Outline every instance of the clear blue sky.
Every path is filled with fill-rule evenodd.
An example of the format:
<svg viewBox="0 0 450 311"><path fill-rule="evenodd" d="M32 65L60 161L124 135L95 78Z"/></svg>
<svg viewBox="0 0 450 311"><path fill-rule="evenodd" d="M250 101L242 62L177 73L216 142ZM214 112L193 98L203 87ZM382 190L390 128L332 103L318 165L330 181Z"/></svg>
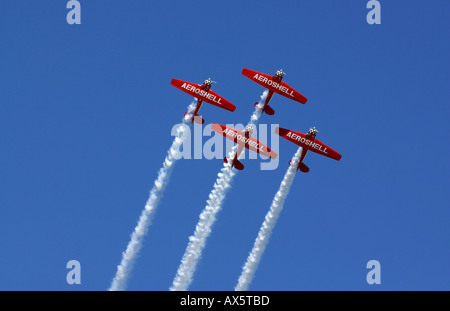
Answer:
<svg viewBox="0 0 450 311"><path fill-rule="evenodd" d="M238 107L233 113L205 104L201 112L207 123L246 123L263 88L240 74L244 67L271 74L281 68L286 72L285 81L309 98L305 106L275 94L272 100L275 116L262 115L259 123L272 124L302 132L316 125L319 139L343 155L340 162L309 153L304 161L312 171L297 175L250 290L450 290L449 131L449 1L381 1L381 25L366 24L366 1L91 1L81 0L81 25L66 24L66 1L0 1L0 290L107 290L172 140L170 131L181 119L192 98L170 85L171 77L201 83L207 76L218 82L212 88ZM245 170L237 174L214 227L191 285L191 290L232 290L279 184L297 147L285 140L279 140L279 169L261 172L258 160L244 160ZM222 160L178 160L129 281L128 290L167 290L171 285L180 261L221 166ZM366 284L366 263L373 258L381 263L381 285ZM81 285L66 284L67 262L74 258L81 263Z"/></svg>

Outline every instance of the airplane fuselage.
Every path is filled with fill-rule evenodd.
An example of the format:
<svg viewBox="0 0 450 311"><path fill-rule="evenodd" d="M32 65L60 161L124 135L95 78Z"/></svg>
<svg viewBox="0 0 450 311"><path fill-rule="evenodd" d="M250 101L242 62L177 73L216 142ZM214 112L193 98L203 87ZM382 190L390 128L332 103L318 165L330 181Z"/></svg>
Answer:
<svg viewBox="0 0 450 311"><path fill-rule="evenodd" d="M197 117L200 110L201 106L202 108L203 100L201 99L197 99L197 102L195 110L193 114L193 121L194 119L194 118L196 115Z"/></svg>
<svg viewBox="0 0 450 311"><path fill-rule="evenodd" d="M274 93L274 91L269 90L268 94L264 103L264 107L263 109L268 105Z"/></svg>
<svg viewBox="0 0 450 311"><path fill-rule="evenodd" d="M236 154L234 158L232 163L232 167L234 166L235 160L238 160L240 155L242 152L244 148L244 145L238 145L238 150L237 148Z"/></svg>
<svg viewBox="0 0 450 311"><path fill-rule="evenodd" d="M299 166L302 162L303 164L303 161L308 151L307 149L303 148L301 156L299 162Z"/></svg>

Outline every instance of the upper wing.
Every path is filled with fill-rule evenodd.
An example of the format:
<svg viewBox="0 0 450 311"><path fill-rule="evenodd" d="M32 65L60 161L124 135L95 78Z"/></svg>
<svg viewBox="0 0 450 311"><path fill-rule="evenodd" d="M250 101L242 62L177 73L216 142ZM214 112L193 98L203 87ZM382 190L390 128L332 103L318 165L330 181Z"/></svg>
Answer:
<svg viewBox="0 0 450 311"><path fill-rule="evenodd" d="M261 154L267 157L274 159L277 157L277 153L262 143L254 137L246 138L243 132L226 126L215 123L212 124L212 129L238 144L243 146L251 150Z"/></svg>
<svg viewBox="0 0 450 311"><path fill-rule="evenodd" d="M281 95L299 102L303 104L307 103L307 98L301 94L284 82L277 82L272 79L272 76L252 70L244 68L242 72L243 75L263 86Z"/></svg>
<svg viewBox="0 0 450 311"><path fill-rule="evenodd" d="M323 143L317 139L314 139L314 141L307 139L305 134L285 129L277 127L275 130L275 133L288 140L308 150L328 157L339 161L342 156L337 152Z"/></svg>
<svg viewBox="0 0 450 311"><path fill-rule="evenodd" d="M196 84L176 79L172 79L170 84L181 90L195 97L211 104L219 107L233 112L237 107L231 103L211 90L207 91L201 89L199 84Z"/></svg>

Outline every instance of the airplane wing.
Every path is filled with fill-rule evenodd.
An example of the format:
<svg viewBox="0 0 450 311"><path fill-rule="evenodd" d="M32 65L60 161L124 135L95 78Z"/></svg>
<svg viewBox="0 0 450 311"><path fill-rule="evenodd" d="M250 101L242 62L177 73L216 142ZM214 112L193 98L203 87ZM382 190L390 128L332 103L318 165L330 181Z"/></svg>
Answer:
<svg viewBox="0 0 450 311"><path fill-rule="evenodd" d="M307 98L298 92L283 81L279 82L274 81L271 75L258 72L250 69L245 68L242 70L242 74L252 80L268 89L273 91L281 95L294 100L303 104L307 103Z"/></svg>
<svg viewBox="0 0 450 311"><path fill-rule="evenodd" d="M224 109L228 110L232 112L236 109L236 106L219 95L212 90L206 91L201 89L199 84L192 83L176 79L172 79L170 84L181 90L193 96L206 102Z"/></svg>
<svg viewBox="0 0 450 311"><path fill-rule="evenodd" d="M325 156L334 159L338 161L343 157L337 152L323 143L317 139L314 139L314 141L307 139L305 134L285 129L277 127L275 130L275 133L288 140L308 150Z"/></svg>
<svg viewBox="0 0 450 311"><path fill-rule="evenodd" d="M274 159L277 157L277 153L262 143L254 137L246 138L243 132L226 126L215 123L212 124L212 129L217 132L221 134L225 137L231 140L240 145L242 145L250 150L261 154L267 157Z"/></svg>

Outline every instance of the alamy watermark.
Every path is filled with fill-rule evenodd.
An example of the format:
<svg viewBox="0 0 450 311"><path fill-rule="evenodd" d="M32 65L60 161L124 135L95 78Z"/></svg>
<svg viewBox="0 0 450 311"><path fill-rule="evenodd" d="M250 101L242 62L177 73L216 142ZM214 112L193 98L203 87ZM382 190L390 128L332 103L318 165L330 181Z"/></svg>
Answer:
<svg viewBox="0 0 450 311"><path fill-rule="evenodd" d="M371 25L376 24L381 24L381 3L377 0L369 0L366 5L366 8L371 10L367 14L366 19L367 23ZM76 24L81 24L81 5L79 1L75 0L69 0L67 3L66 8L71 10L67 14L66 19L67 23L71 25Z"/></svg>
<svg viewBox="0 0 450 311"><path fill-rule="evenodd" d="M81 5L79 1L73 0L69 0L65 8L69 9L71 10L67 13L66 20L69 25L77 24L81 24Z"/></svg>
<svg viewBox="0 0 450 311"><path fill-rule="evenodd" d="M367 269L371 269L368 273L366 277L366 280L369 285L377 284L381 284L381 265L379 261L377 260L371 260L367 262L366 267Z"/></svg>
<svg viewBox="0 0 450 311"><path fill-rule="evenodd" d="M381 24L381 5L379 1L375 0L371 0L367 2L366 8L371 10L367 13L366 19L367 23L371 25L376 24Z"/></svg>
<svg viewBox="0 0 450 311"><path fill-rule="evenodd" d="M195 122L191 128L186 124L177 124L172 127L171 135L175 137L179 136L183 141L176 153L172 155L174 159L208 159L206 160L218 159L223 160L230 153L235 143L216 132L211 129L211 124L203 126ZM277 124L260 124L254 127L252 137L256 138L261 142L277 152L279 149L279 135L275 134L275 130L279 125ZM278 168L279 160L279 156L274 159L270 159L262 155L244 148L239 159L261 159L260 170L274 170ZM226 126L242 131L246 128L243 124L226 124ZM179 127L183 127L181 132Z"/></svg>
<svg viewBox="0 0 450 311"><path fill-rule="evenodd" d="M68 269L72 269L67 273L66 278L66 280L69 285L77 284L81 284L81 265L79 261L75 260L69 260L66 265L67 270Z"/></svg>

